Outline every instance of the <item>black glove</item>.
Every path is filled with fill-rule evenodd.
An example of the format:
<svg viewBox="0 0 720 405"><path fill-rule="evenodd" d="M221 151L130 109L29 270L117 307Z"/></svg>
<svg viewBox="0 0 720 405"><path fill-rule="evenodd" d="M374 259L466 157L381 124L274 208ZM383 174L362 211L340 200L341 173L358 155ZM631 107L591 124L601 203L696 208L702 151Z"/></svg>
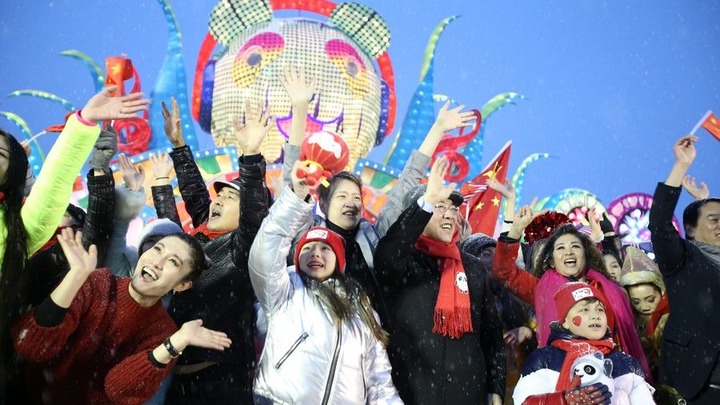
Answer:
<svg viewBox="0 0 720 405"><path fill-rule="evenodd" d="M109 163L113 157L117 152L117 135L114 129L108 124L105 129L101 131L98 139L95 144L90 162L91 167L98 170L103 170L109 168Z"/></svg>
<svg viewBox="0 0 720 405"><path fill-rule="evenodd" d="M578 405L593 404L610 405L612 395L607 385L600 383L596 383L586 387L570 389L564 392L563 397L568 405Z"/></svg>
<svg viewBox="0 0 720 405"><path fill-rule="evenodd" d="M603 234L614 233L614 228L606 213L604 212L602 216L602 218L599 223Z"/></svg>

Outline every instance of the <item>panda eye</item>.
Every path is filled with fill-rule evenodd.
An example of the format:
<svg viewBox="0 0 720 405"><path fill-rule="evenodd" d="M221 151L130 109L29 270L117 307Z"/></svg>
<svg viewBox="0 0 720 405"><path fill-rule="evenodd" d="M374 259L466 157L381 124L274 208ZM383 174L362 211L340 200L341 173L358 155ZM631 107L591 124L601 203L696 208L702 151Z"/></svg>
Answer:
<svg viewBox="0 0 720 405"><path fill-rule="evenodd" d="M254 66L252 67L259 65L262 61L262 55L258 52L254 52L248 56L247 62L249 66Z"/></svg>
<svg viewBox="0 0 720 405"><path fill-rule="evenodd" d="M595 368L589 365L585 365L587 366L584 366L583 371L588 375L594 375L596 371Z"/></svg>
<svg viewBox="0 0 720 405"><path fill-rule="evenodd" d="M349 61L346 65L346 71L350 76L354 77L358 74L360 69L354 61Z"/></svg>

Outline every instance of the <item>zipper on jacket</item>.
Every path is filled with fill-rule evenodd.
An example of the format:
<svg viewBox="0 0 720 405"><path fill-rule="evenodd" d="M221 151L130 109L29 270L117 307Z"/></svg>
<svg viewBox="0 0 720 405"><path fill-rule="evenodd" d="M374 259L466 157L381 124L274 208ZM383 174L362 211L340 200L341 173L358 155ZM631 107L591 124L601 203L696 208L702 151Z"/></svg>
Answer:
<svg viewBox="0 0 720 405"><path fill-rule="evenodd" d="M365 373L364 362L365 355L361 353L361 363L360 361L361 367L361 375L363 382L363 394L366 399L367 397L367 385L365 377Z"/></svg>
<svg viewBox="0 0 720 405"><path fill-rule="evenodd" d="M340 350L342 341L342 325L337 325L337 339L331 364L329 376L326 386L323 399L322 401L322 405L326 405L328 402L333 383L339 357Z"/></svg>
<svg viewBox="0 0 720 405"><path fill-rule="evenodd" d="M279 369L282 365L287 359L305 339L309 336L307 332L303 332L300 337L296 340L290 348L276 364L274 368Z"/></svg>

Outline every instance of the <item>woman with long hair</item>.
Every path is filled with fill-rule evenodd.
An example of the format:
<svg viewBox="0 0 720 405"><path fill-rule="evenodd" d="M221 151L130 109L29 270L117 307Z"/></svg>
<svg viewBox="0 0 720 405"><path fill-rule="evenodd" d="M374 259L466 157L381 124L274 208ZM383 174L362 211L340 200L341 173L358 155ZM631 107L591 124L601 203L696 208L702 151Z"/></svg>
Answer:
<svg viewBox="0 0 720 405"><path fill-rule="evenodd" d="M255 378L254 393L256 404L284 403L312 404L341 403L353 404L402 403L392 382L390 365L385 347L389 337L381 327L368 296L357 282L345 275L345 242L341 236L326 228L314 227L307 231L298 242L294 259L294 271L288 271L285 266L293 238L303 225L313 206L310 202L309 189L303 180L298 180L295 171L300 165L296 164L293 170L293 191L287 186L263 222L251 249L249 258L250 278L268 324L267 337Z"/></svg>
<svg viewBox="0 0 720 405"><path fill-rule="evenodd" d="M556 320L557 315L553 300L553 296L558 289L569 281L582 281L591 284L607 298L609 303L608 320L614 338L622 350L639 361L647 379L652 380L648 364L635 328L631 305L623 289L611 279L605 268L601 253L587 235L583 234L573 224L566 224L555 229L540 253L538 265L533 275L520 269L515 264L519 241L525 229L537 214L533 212L531 206L525 206L518 209L509 232L500 236L493 264L493 275L507 286L521 299L533 305L536 312L538 343L540 347L546 346L550 331L549 326L551 321Z"/></svg>
<svg viewBox="0 0 720 405"><path fill-rule="evenodd" d="M72 186L100 133L99 121L133 117L135 113L146 108L150 101L142 98L142 92L120 97L112 97L116 87L109 87L92 97L83 109L69 116L62 132L48 155L28 197L23 202L28 164L27 156L24 149L14 137L5 131L0 130L0 344L0 397L4 396L4 382L10 360L12 346L9 340L9 324L23 309L20 304L22 291L19 287L22 283L23 271L27 258L38 250L53 236L65 213L72 191Z"/></svg>

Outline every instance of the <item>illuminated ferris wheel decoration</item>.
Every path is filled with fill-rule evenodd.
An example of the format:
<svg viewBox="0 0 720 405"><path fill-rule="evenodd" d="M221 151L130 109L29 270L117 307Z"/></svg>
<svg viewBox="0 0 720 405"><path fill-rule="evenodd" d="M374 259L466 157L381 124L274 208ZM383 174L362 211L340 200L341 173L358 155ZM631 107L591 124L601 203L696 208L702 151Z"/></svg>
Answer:
<svg viewBox="0 0 720 405"><path fill-rule="evenodd" d="M650 242L650 232L648 228L649 222L649 211L653 200L652 195L644 193L630 193L613 200L608 206L608 212L616 233L621 236L623 243L626 244ZM677 218L673 216L673 223L676 229L682 234L681 228Z"/></svg>

